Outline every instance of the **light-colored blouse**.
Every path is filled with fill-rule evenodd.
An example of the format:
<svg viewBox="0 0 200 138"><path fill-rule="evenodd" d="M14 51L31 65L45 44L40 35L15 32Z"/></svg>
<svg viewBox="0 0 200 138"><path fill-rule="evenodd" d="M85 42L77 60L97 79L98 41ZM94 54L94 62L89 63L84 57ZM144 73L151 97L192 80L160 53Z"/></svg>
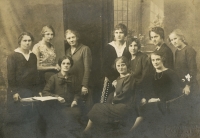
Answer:
<svg viewBox="0 0 200 138"><path fill-rule="evenodd" d="M53 47L52 43L50 48L47 48L47 46L43 44L42 43L41 41L39 42L38 43L34 45L32 52L37 55L39 55L39 64L42 66L55 66L56 64L56 55L54 45Z"/></svg>

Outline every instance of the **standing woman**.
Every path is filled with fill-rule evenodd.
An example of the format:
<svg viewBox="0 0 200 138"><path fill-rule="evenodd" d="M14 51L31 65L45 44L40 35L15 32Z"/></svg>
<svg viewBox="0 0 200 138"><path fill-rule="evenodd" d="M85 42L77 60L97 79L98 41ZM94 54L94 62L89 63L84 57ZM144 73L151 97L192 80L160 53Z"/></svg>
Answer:
<svg viewBox="0 0 200 138"><path fill-rule="evenodd" d="M37 69L37 59L35 55L30 50L33 39L33 37L30 33L26 32L23 32L18 38L18 42L19 46L12 54L8 56L7 61L7 74L8 82L7 103L7 122L5 126L5 131L8 130L15 130L13 131L5 132L6 137L11 137L15 136L16 138L21 137L27 137L28 134L31 137L36 137L35 135L35 131L34 129L36 128L35 124L37 115L35 111L35 109L33 105L23 105L26 103L23 103L19 102L21 98L25 98L32 97L37 94L36 93L35 89L36 85Z"/></svg>
<svg viewBox="0 0 200 138"><path fill-rule="evenodd" d="M55 32L52 26L48 26L48 25L43 27L41 32L42 38L43 39L36 44L35 44L32 51L36 55L37 59L37 68L39 72L39 76L40 88L42 90L46 82L47 82L51 75L55 74L56 73L60 70L60 68L56 63L56 56L55 49L51 42L51 41L55 35Z"/></svg>
<svg viewBox="0 0 200 138"><path fill-rule="evenodd" d="M180 80L182 80L183 94L184 92L187 96L188 95L191 93L192 95L197 94L198 90L198 83L196 79L197 73L196 55L196 51L190 46L186 43L185 38L181 30L177 29L176 29L169 35L169 39L170 41L177 49L175 53L175 62L174 67L175 65L175 71L178 75Z"/></svg>
<svg viewBox="0 0 200 138"><path fill-rule="evenodd" d="M77 80L76 87L80 89L83 100L86 101L87 106L91 108L92 104L91 92L89 89L89 81L91 69L92 59L91 52L89 47L84 45L79 42L80 36L78 32L74 30L68 29L65 33L65 37L67 41L70 46L71 47L67 49L66 54L68 56L72 57L74 64L70 70L70 71L68 72L77 77Z"/></svg>
<svg viewBox="0 0 200 138"><path fill-rule="evenodd" d="M121 23L115 26L113 34L114 34L114 40L107 45L104 49L103 60L103 67L102 65L103 72L104 78L105 76L103 88L101 99L101 101L99 102L103 103L107 101L107 97L113 90L112 86L112 82L119 76L119 74L113 67L114 62L117 57L125 56L125 57L129 58L129 52L127 48L127 44L125 40L128 32L127 31L127 27L123 24Z"/></svg>

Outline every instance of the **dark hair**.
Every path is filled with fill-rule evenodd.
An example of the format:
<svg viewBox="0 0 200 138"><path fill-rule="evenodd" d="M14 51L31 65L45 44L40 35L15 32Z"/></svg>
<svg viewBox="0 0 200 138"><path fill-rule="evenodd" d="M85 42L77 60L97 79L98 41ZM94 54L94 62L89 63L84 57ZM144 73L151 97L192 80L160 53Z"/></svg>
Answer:
<svg viewBox="0 0 200 138"><path fill-rule="evenodd" d="M29 36L31 39L33 43L34 39L34 38L32 34L28 32L23 32L19 35L18 40L18 44L20 45L22 40L25 35Z"/></svg>
<svg viewBox="0 0 200 138"><path fill-rule="evenodd" d="M80 39L80 35L78 31L70 29L67 29L65 32L65 36L66 38L68 33L72 33L76 36L77 40L78 43Z"/></svg>
<svg viewBox="0 0 200 138"><path fill-rule="evenodd" d="M47 25L43 27L41 32L41 36L44 37L45 33L47 30L48 29L50 29L53 33L54 37L55 36L55 32L53 27L51 25Z"/></svg>
<svg viewBox="0 0 200 138"><path fill-rule="evenodd" d="M123 64L124 62L129 70L130 63L129 65L129 60L124 56L120 56L122 57L117 57L114 62L114 66L113 64L114 69L116 69L116 62L120 60L121 60Z"/></svg>
<svg viewBox="0 0 200 138"><path fill-rule="evenodd" d="M138 49L142 48L141 47L140 40L137 38L130 38L127 40L128 46L133 42L136 42Z"/></svg>
<svg viewBox="0 0 200 138"><path fill-rule="evenodd" d="M68 59L69 59L69 60L71 64L71 68L73 65L73 59L69 56L64 56L58 59L58 65L61 66L61 63L64 61L62 60Z"/></svg>
<svg viewBox="0 0 200 138"><path fill-rule="evenodd" d="M116 30L117 30L121 29L125 36L127 36L127 32L128 33L126 25L125 25L121 23L117 24L114 28L113 34Z"/></svg>
<svg viewBox="0 0 200 138"><path fill-rule="evenodd" d="M161 36L159 37L163 39L164 39L164 29L160 27L155 27L151 28L151 30L149 32L149 38L151 41L151 37L150 33L153 32Z"/></svg>
<svg viewBox="0 0 200 138"><path fill-rule="evenodd" d="M151 55L156 55L160 56L163 63L164 65L165 61L165 57L163 52L156 51L156 52L151 53Z"/></svg>

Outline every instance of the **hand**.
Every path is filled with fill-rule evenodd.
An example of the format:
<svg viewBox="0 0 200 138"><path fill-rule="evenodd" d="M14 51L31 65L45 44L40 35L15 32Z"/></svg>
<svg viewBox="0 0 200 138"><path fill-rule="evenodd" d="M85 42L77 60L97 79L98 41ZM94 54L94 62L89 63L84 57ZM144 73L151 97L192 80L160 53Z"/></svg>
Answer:
<svg viewBox="0 0 200 138"><path fill-rule="evenodd" d="M82 85L81 94L84 95L88 94L88 88L85 87L83 86Z"/></svg>
<svg viewBox="0 0 200 138"><path fill-rule="evenodd" d="M78 105L77 102L78 101L74 101L71 103L71 107L73 107L77 105Z"/></svg>
<svg viewBox="0 0 200 138"><path fill-rule="evenodd" d="M190 86L188 85L186 85L183 90L183 92L185 95L189 95L190 93Z"/></svg>
<svg viewBox="0 0 200 138"><path fill-rule="evenodd" d="M104 81L109 81L109 80L106 76Z"/></svg>
<svg viewBox="0 0 200 138"><path fill-rule="evenodd" d="M142 98L141 101L141 106L145 105L147 102L145 98Z"/></svg>
<svg viewBox="0 0 200 138"><path fill-rule="evenodd" d="M114 92L114 98L116 96L116 92Z"/></svg>
<svg viewBox="0 0 200 138"><path fill-rule="evenodd" d="M150 99L149 99L148 103L155 102L159 102L161 100L158 98L152 98Z"/></svg>
<svg viewBox="0 0 200 138"><path fill-rule="evenodd" d="M17 93L13 95L14 102L15 101L19 101L17 100L21 99L20 95Z"/></svg>
<svg viewBox="0 0 200 138"><path fill-rule="evenodd" d="M112 84L116 89L117 82L115 79L112 83Z"/></svg>
<svg viewBox="0 0 200 138"><path fill-rule="evenodd" d="M65 99L61 97L57 97L59 102L62 103L66 102L65 101Z"/></svg>

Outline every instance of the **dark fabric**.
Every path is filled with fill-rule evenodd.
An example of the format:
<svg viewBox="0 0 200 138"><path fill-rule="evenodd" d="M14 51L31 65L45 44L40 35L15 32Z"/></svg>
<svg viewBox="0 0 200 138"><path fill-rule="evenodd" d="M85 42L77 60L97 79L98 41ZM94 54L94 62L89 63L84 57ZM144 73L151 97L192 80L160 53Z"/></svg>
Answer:
<svg viewBox="0 0 200 138"><path fill-rule="evenodd" d="M70 105L66 104L65 102L64 104L57 102L59 101L46 101L44 102L40 102L38 108L39 113L40 115L40 119L38 123L38 127L41 132L41 137L53 138L60 137L58 138L74 137L77 135L79 135L81 130L83 129L80 124L79 121L80 118L82 114L81 113L81 106L79 105L75 107L71 108Z"/></svg>
<svg viewBox="0 0 200 138"><path fill-rule="evenodd" d="M71 105L72 101L74 101L74 100L78 102L80 99L80 87L79 89L76 85L76 78L73 76L68 76L68 78L65 78L60 72L52 76L51 77L45 86L42 92L44 96L59 96L64 98L67 104Z"/></svg>
<svg viewBox="0 0 200 138"><path fill-rule="evenodd" d="M155 73L152 82L154 92L156 97L152 97L155 98L160 98L160 100L164 102L177 97L181 95L182 94L181 87L180 83L181 83L176 74L173 70L169 69L166 70L160 73Z"/></svg>
<svg viewBox="0 0 200 138"><path fill-rule="evenodd" d="M163 43L160 48L159 50L155 50L155 51L162 52L163 53L165 58L164 65L166 68L174 69L174 62L172 50L164 43Z"/></svg>
<svg viewBox="0 0 200 138"><path fill-rule="evenodd" d="M132 72L137 79L141 81L141 79L143 79L146 73L147 75L148 71L147 73L148 69L149 66L148 63L149 63L148 60L148 56L145 54L141 52L138 52L136 55L135 59L130 61L130 68Z"/></svg>
<svg viewBox="0 0 200 138"><path fill-rule="evenodd" d="M114 62L117 57L117 54L115 48L109 44L108 45L104 47L103 62L102 68L104 76L108 78L111 83L119 76L119 74L114 68ZM128 58L129 60L129 55L130 57L129 52L127 46L124 50L122 55Z"/></svg>
<svg viewBox="0 0 200 138"><path fill-rule="evenodd" d="M122 122L127 119L127 117L135 111L135 80L132 75L128 75L128 76L122 78L118 78L117 81L116 92L116 96L111 100L109 100L110 102L112 101L112 103L99 103L95 104L88 114L89 119L91 119L93 123L102 124L113 123L116 121Z"/></svg>
<svg viewBox="0 0 200 138"><path fill-rule="evenodd" d="M18 93L19 93L22 98L24 96L22 95L21 95L19 90L20 88L35 89L36 87L36 79L38 75L37 74L37 61L36 56L32 53L31 52L28 62L25 58L21 53L19 53L15 52L8 56L7 61L7 68L8 86L9 92L13 92L13 94Z"/></svg>
<svg viewBox="0 0 200 138"><path fill-rule="evenodd" d="M72 57L73 61L73 63L74 63L69 72L73 75L77 77L77 86L85 86L87 89L89 84L88 84L90 76L91 71L92 59L91 52L89 48L89 47L86 46L82 44L79 44L73 54L71 54L71 48L67 49L66 54L67 55Z"/></svg>
<svg viewBox="0 0 200 138"><path fill-rule="evenodd" d="M193 85L197 84L196 75L197 77L197 69L196 56L196 52L193 48L189 46L185 46L182 50L176 50L175 55L175 70L178 75L180 80L184 79L183 83L183 87L187 84L193 87ZM184 77L188 74L193 77L188 82L187 79Z"/></svg>

